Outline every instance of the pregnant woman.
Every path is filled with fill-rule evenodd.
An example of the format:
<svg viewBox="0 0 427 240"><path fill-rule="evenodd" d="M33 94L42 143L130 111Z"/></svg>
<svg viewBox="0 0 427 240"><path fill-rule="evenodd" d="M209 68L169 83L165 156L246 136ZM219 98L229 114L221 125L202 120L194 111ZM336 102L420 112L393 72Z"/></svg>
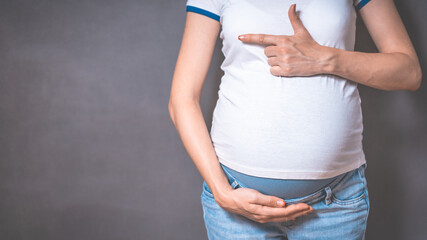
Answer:
<svg viewBox="0 0 427 240"><path fill-rule="evenodd" d="M418 90L421 80L421 70L416 53L392 0L186 0L187 15L184 33L173 77L169 106L171 118L189 155L204 179L201 196L205 224L209 239L364 239L369 209L368 189L365 175L366 161L362 146L363 123L360 99L357 84L361 84L383 90ZM222 77L210 132L206 126L199 103L203 85L207 74L218 34L222 40L224 59L220 68L225 72ZM354 52L357 10L358 10L380 53Z"/></svg>

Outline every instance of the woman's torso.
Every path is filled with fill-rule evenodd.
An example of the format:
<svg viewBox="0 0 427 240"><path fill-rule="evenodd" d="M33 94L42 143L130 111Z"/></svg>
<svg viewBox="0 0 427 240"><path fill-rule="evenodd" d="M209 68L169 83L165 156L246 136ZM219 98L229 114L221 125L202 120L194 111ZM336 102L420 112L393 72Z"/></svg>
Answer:
<svg viewBox="0 0 427 240"><path fill-rule="evenodd" d="M262 1L256 0L229 0L224 2L221 8L221 28L220 37L223 41L223 51L225 58L220 68L224 71L218 93L218 99L213 115L211 134L212 141L219 160L223 164L237 171L254 176L284 179L316 179L329 178L356 168L365 162L365 158L362 147L362 136L363 128L362 121L361 102L356 83L338 76L325 74L307 77L280 77L272 75L264 51L265 45L261 45L244 43L237 39L238 35L249 33L259 33L279 35L293 35L293 30L288 18L288 10L291 4L296 3L296 10L302 22L312 36L319 44L352 51L354 46L356 12L352 0L303 0L299 1L277 0Z"/></svg>

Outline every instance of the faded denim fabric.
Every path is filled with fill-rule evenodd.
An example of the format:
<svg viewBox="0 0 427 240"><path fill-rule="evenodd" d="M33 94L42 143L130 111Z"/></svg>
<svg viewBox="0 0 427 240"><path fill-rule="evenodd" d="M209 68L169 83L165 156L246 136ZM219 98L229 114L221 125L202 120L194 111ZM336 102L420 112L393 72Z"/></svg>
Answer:
<svg viewBox="0 0 427 240"><path fill-rule="evenodd" d="M367 164L365 163L358 168L345 174L343 178L337 179L325 187L313 193L303 197L291 199L285 199L286 205L303 202L308 204L313 207L314 211L304 216L299 217L292 221L278 222L259 223L237 214L228 212L220 207L216 202L212 193L204 181L200 198L203 209L203 217L208 236L210 240L269 239L287 239L291 240L312 239L320 240L324 239L333 240L337 239L342 240L364 239L369 211L369 200L367 184L365 176L365 171ZM234 189L238 188L245 187L234 178L229 172L225 171L230 184Z"/></svg>

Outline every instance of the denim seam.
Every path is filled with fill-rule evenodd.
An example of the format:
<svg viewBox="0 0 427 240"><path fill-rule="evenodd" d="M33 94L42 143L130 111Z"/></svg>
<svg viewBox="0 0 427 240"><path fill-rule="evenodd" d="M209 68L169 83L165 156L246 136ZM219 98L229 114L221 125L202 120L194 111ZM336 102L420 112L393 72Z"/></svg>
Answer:
<svg viewBox="0 0 427 240"><path fill-rule="evenodd" d="M365 238L367 226L367 223L370 209L369 202L369 201L368 197L365 198L365 199L367 206L367 212L365 217L364 226L364 230L362 240L366 239ZM366 192L367 197L368 196L367 190L367 187L365 191Z"/></svg>
<svg viewBox="0 0 427 240"><path fill-rule="evenodd" d="M367 163L365 163L364 168L363 176L364 174L363 182L365 186L365 196L366 194L365 200L367 207L367 212L365 217L364 226L364 231L362 239L363 240L365 239L365 236L367 227L367 223L370 210L369 198L369 194L368 189L366 176L365 175L366 171Z"/></svg>
<svg viewBox="0 0 427 240"><path fill-rule="evenodd" d="M366 198L365 191L361 194L361 195L357 197L350 200L340 200L333 196L332 197L333 202L339 205L345 205L343 206L352 205L358 203L364 199Z"/></svg>
<svg viewBox="0 0 427 240"><path fill-rule="evenodd" d="M332 194L332 199L334 203L345 206L352 205L359 203L361 200L366 199L366 195L365 190L364 190L362 194L355 198L348 200L341 200L337 198ZM363 164L356 170L360 179L362 179L362 183L364 186L364 188L366 189L365 179L364 175L362 171L364 167ZM343 179L345 177L344 175ZM339 186L338 183L337 186Z"/></svg>
<svg viewBox="0 0 427 240"><path fill-rule="evenodd" d="M201 198L203 195L203 194L208 195L206 196L214 198L214 196L210 191L209 193L208 189L210 190L207 185L205 182L203 182L202 187L203 191L202 192ZM206 188L204 185L206 184Z"/></svg>

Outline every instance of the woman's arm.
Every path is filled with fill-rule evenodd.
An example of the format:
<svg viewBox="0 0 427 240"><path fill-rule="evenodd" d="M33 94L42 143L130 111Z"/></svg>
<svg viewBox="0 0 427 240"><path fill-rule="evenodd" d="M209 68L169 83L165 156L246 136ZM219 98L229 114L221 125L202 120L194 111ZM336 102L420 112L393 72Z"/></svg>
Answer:
<svg viewBox="0 0 427 240"><path fill-rule="evenodd" d="M366 26L380 53L369 53L350 51L320 45L315 42L295 12L295 5L291 5L288 13L294 32L293 36L281 35L251 34L246 34L239 36L240 41L273 45L265 47L265 53L271 66L270 72L274 75L281 76L309 76L319 74L333 74L375 88L383 90L409 90L414 91L420 88L422 76L421 68L414 48L392 0L371 0L360 10L360 14Z"/></svg>
<svg viewBox="0 0 427 240"><path fill-rule="evenodd" d="M169 110L171 118L190 157L193 161L201 175L211 190L218 204L228 211L240 214L258 222L277 221L284 221L295 218L312 211L311 207L303 203L293 204L284 208L285 201L277 197L264 195L253 189L245 188L232 189L225 174L220 165L211 141L199 104L203 85L207 74L220 27L219 22L196 13L188 12L182 41L173 77L169 102Z"/></svg>
<svg viewBox="0 0 427 240"><path fill-rule="evenodd" d="M334 74L374 88L385 90L407 90L414 91L419 89L421 83L422 75L421 69L418 58L407 32L396 9L393 0L372 0L360 10L360 14L368 30L380 53L368 53L347 51L335 48L328 48L330 56L330 65L325 73Z"/></svg>
<svg viewBox="0 0 427 240"><path fill-rule="evenodd" d="M207 18L198 14L192 12L188 12L182 41L176 64L172 82L169 104L168 106L171 118L189 155L209 187L215 195L221 194L220 189L232 189L227 179L218 162L202 113L200 106L200 100L202 89L210 64L216 40L219 32L220 26L219 22Z"/></svg>

